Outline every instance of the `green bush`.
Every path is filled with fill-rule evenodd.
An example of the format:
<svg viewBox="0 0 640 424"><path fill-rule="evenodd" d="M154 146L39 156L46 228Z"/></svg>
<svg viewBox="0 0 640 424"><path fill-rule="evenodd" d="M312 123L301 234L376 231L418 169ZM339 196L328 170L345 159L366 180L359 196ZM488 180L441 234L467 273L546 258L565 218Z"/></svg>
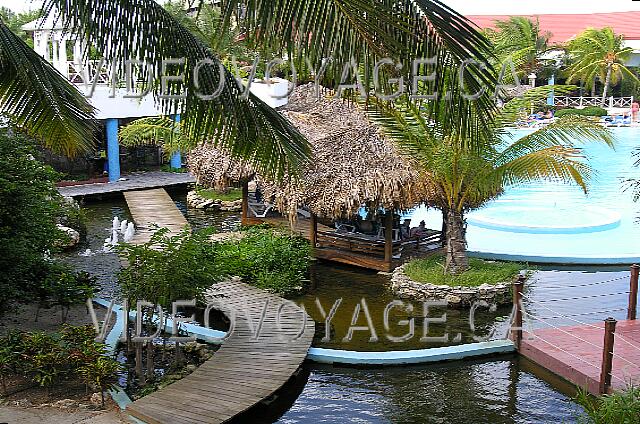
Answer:
<svg viewBox="0 0 640 424"><path fill-rule="evenodd" d="M170 310L172 303L176 300L201 299L203 291L219 279L214 263L215 257L215 243L210 240L211 229L192 233L186 229L177 235L171 236L166 229L159 229L151 238L149 242L140 245L120 244L118 250L121 257L127 261L127 266L117 275L122 294L133 306L137 300L145 300L166 310Z"/></svg>
<svg viewBox="0 0 640 424"><path fill-rule="evenodd" d="M585 415L579 417L578 422L584 424L630 424L640 422L640 388L634 387L630 387L625 391L615 392L610 395L604 395L598 398L594 398L584 390L579 389L575 401L585 409Z"/></svg>
<svg viewBox="0 0 640 424"><path fill-rule="evenodd" d="M453 276L444 272L444 256L433 256L425 259L416 259L409 262L405 268L405 272L408 277L417 282L428 283L440 285L459 286L473 287L485 284L494 284L513 281L522 269L528 268L525 264L509 262L495 262L474 258L469 259L469 270L461 274Z"/></svg>
<svg viewBox="0 0 640 424"><path fill-rule="evenodd" d="M168 235L166 229L158 230L148 243L139 245L122 244L118 250L128 264L117 276L123 295L133 304L138 300L145 300L169 310L174 300L201 299L203 291L213 284L233 276L239 276L246 282L283 295L300 289L306 278L310 262L310 245L304 238L296 237L265 227L251 227L243 232L243 238L218 242L211 241L212 229L191 233L186 230L175 236Z"/></svg>
<svg viewBox="0 0 640 424"><path fill-rule="evenodd" d="M599 117L608 115L607 110L600 107L590 106L592 107L587 107L583 109L562 109L557 111L554 116L559 117L570 115L585 116L595 117Z"/></svg>
<svg viewBox="0 0 640 424"><path fill-rule="evenodd" d="M286 295L300 290L306 278L311 258L310 244L304 238L283 233L277 230L265 227L252 227L244 231L244 237L239 240L227 241L219 244L217 248L216 261L217 274L225 276L239 276L246 282L276 293Z"/></svg>
<svg viewBox="0 0 640 424"><path fill-rule="evenodd" d="M56 221L61 211L61 199L54 185L55 172L37 159L38 154L33 141L23 136L13 134L7 129L0 129L0 270L0 314L4 310L10 301L28 299L38 288L48 273L49 263L45 258L46 252L55 250L56 243L62 240L64 236L56 227Z"/></svg>
<svg viewBox="0 0 640 424"><path fill-rule="evenodd" d="M2 389L6 392L6 377L12 375L18 375L30 380L42 387L49 389L57 384L64 378L76 378L81 379L89 386L104 390L117 381L117 377L121 367L115 359L105 356L107 351L105 345L95 341L95 330L90 326L81 326L77 327L64 325L60 334L48 334L44 332L28 332L12 331L0 338L0 376L2 380Z"/></svg>

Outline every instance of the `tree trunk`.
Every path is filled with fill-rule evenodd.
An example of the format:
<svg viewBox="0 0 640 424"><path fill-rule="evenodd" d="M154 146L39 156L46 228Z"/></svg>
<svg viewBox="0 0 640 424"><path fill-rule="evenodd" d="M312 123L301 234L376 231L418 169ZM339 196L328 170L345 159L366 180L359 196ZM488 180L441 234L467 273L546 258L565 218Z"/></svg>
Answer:
<svg viewBox="0 0 640 424"><path fill-rule="evenodd" d="M446 244L447 226L448 209L443 209L441 210L442 214L442 218L441 235L441 239L440 241L443 248Z"/></svg>
<svg viewBox="0 0 640 424"><path fill-rule="evenodd" d="M446 251L446 260L445 271L450 274L456 275L466 271L469 267L466 251L466 243L464 231L464 221L463 214L455 210L449 210L447 216Z"/></svg>
<svg viewBox="0 0 640 424"><path fill-rule="evenodd" d="M148 341L150 342L147 342L147 357L146 361L147 371L146 373L147 377L147 381L152 380L153 380L154 376L155 376L154 371L154 346L152 341Z"/></svg>
<svg viewBox="0 0 640 424"><path fill-rule="evenodd" d="M138 377L139 381L139 386L145 385L146 383L145 375L143 371L143 355L142 348L143 346L141 342L135 342L135 355L136 373Z"/></svg>
<svg viewBox="0 0 640 424"><path fill-rule="evenodd" d="M612 66L613 65L608 65L607 72L605 80L603 89L602 104L604 107L608 91L608 90L611 78Z"/></svg>

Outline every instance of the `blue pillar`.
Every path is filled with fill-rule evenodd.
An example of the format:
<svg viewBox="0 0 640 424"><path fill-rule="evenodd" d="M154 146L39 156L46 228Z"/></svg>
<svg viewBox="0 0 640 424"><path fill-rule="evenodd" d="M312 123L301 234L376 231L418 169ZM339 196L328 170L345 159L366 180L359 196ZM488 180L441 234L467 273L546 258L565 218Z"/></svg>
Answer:
<svg viewBox="0 0 640 424"><path fill-rule="evenodd" d="M170 167L174 169L180 169L182 166L181 152L179 151L175 151L177 152L174 152L170 160ZM173 118L175 122L180 122L180 114L175 114Z"/></svg>
<svg viewBox="0 0 640 424"><path fill-rule="evenodd" d="M120 159L118 137L118 119L107 119L106 122L107 150L109 182L117 182L120 178Z"/></svg>
<svg viewBox="0 0 640 424"><path fill-rule="evenodd" d="M554 91L552 90L550 90L547 100L547 105L553 106L555 103L554 95ZM548 85L555 85L555 76L556 75L552 74L548 81Z"/></svg>

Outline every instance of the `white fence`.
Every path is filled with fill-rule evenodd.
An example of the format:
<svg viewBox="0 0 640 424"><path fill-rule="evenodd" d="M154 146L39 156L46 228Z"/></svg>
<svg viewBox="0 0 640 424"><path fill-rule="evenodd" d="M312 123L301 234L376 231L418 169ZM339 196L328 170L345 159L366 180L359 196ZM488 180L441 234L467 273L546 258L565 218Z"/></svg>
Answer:
<svg viewBox="0 0 640 424"><path fill-rule="evenodd" d="M603 97L581 97L559 96L554 96L554 106L574 107L578 108L592 106L612 108L630 108L634 100L634 96L616 98L612 96L605 99L603 103Z"/></svg>

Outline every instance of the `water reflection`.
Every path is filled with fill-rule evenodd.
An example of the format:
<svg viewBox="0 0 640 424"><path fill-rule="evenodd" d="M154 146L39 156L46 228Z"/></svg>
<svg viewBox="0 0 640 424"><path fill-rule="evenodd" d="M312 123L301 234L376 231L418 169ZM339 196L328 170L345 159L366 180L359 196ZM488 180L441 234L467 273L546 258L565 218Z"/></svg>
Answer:
<svg viewBox="0 0 640 424"><path fill-rule="evenodd" d="M519 358L509 357L504 359L482 362L453 363L446 365L401 368L365 369L340 368L329 366L310 366L311 374L304 391L288 411L276 422L281 423L338 423L529 423L574 422L580 409L571 402L569 397L552 389L549 385L521 368Z"/></svg>

